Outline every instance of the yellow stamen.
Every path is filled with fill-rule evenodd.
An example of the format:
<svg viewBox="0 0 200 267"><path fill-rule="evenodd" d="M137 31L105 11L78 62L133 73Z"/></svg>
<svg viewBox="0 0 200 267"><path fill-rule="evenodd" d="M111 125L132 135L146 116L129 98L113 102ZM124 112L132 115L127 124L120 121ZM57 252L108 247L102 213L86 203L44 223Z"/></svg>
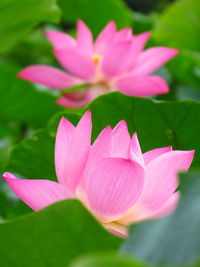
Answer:
<svg viewBox="0 0 200 267"><path fill-rule="evenodd" d="M94 63L97 64L98 64L101 58L100 56L96 55L95 54L92 58Z"/></svg>

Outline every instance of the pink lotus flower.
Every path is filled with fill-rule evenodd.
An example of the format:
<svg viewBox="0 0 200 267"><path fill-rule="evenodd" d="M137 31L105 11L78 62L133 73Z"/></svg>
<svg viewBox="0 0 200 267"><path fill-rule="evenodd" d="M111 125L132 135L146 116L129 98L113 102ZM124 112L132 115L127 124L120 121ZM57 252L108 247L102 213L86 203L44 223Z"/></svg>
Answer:
<svg viewBox="0 0 200 267"><path fill-rule="evenodd" d="M57 201L69 198L78 198L99 221L108 230L120 235L127 235L127 225L138 221L155 218L168 214L176 208L179 198L179 192L175 192L178 185L177 171L186 171L190 166L194 155L194 151L172 151L171 147L166 147L152 150L142 154L136 132L131 138L128 132L126 122L124 121L119 122L113 130L109 126L103 129L93 144L90 145L92 123L90 112L86 112L76 127L63 117L60 122L57 133L55 148L55 164L58 181L58 183L48 180L26 180L18 179L10 173L4 173L3 177L18 197L34 210L39 210Z"/></svg>
<svg viewBox="0 0 200 267"><path fill-rule="evenodd" d="M84 106L98 96L107 93L114 91L119 91L127 95L142 97L151 96L157 94L166 94L169 90L168 85L164 79L156 75L151 75L153 72L172 58L178 53L178 50L164 47L154 47L143 51L146 43L151 33L147 32L133 36L131 28L125 28L117 32L115 23L111 21L103 30L98 37L95 42L89 29L80 19L77 23L77 40L65 33L54 31L46 31L47 36L54 48L54 55L66 71L61 70L53 67L42 65L35 65L26 68L19 73L18 77L59 90L65 89L80 85L85 85L85 89L75 92L68 93L64 92L62 97L57 100L57 104L68 107L75 108Z"/></svg>

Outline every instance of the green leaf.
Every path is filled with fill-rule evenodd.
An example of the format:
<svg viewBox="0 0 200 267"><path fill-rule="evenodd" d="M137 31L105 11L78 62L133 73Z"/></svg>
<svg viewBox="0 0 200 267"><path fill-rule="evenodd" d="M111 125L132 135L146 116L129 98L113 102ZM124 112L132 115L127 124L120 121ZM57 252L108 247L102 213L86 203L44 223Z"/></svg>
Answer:
<svg viewBox="0 0 200 267"><path fill-rule="evenodd" d="M23 38L26 34L30 32L33 27L42 22L58 22L60 15L60 10L56 4L56 0L19 0L21 1L15 0L0 0L0 22L1 20L0 29L0 52L5 52L18 41Z"/></svg>
<svg viewBox="0 0 200 267"><path fill-rule="evenodd" d="M0 63L0 93L1 97L0 106L0 117L1 121L17 121L21 123L25 123L37 128L38 127L44 127L53 114L62 110L55 102L56 98L46 92L37 91L31 83L16 78L17 73L19 72L20 68L12 64L4 63Z"/></svg>
<svg viewBox="0 0 200 267"><path fill-rule="evenodd" d="M101 253L96 254L88 255L80 257L74 261L70 264L70 267L115 267L149 267L149 264L148 266L145 264L139 263L138 261L117 255L112 253L113 254L103 253L105 254Z"/></svg>
<svg viewBox="0 0 200 267"><path fill-rule="evenodd" d="M122 241L122 239L104 230L82 205L78 200L67 200L56 204L55 204L39 212L35 212L19 219L0 224L0 234L1 238L0 251L1 265L8 267L36 267L42 267L50 266L67 267L70 261L79 255L87 253L93 253L99 251L112 251L118 248Z"/></svg>
<svg viewBox="0 0 200 267"><path fill-rule="evenodd" d="M133 28L134 34L139 34L144 32L149 31L152 29L154 22L154 17L156 17L155 14L146 15L142 13L136 12L134 12L133 21Z"/></svg>
<svg viewBox="0 0 200 267"><path fill-rule="evenodd" d="M182 186L182 196L177 211L172 215L156 220L131 226L129 238L122 247L122 252L144 260L149 263L158 265L187 264L196 262L200 254L200 238L199 234L200 224L200 214L199 210L200 204L200 173L189 173L185 174L181 174L181 179L185 180Z"/></svg>
<svg viewBox="0 0 200 267"><path fill-rule="evenodd" d="M13 48L9 50L9 53L6 53L6 59L7 59L13 62L17 62L21 67L22 68L24 68L31 65L37 64L52 65L57 66L58 64L52 52L52 46L48 39L46 38L45 33L45 29L47 29L53 27L52 25L48 25L44 24L39 27L36 28L22 40L17 43Z"/></svg>
<svg viewBox="0 0 200 267"><path fill-rule="evenodd" d="M200 143L198 142L200 134L200 103L195 101L189 100L180 102L160 101L149 100L151 99L129 97L118 93L113 93L111 94L103 95L91 103L86 109L90 109L92 111L93 125L93 141L102 129L108 125L115 126L119 121L123 119L127 121L129 130L131 134L135 131L138 133L142 148L144 152L154 148L172 145L174 149L189 150L196 149L196 155L192 167L200 167ZM55 130L61 117L63 116L68 117L68 113L61 112L52 119L50 126Z"/></svg>
<svg viewBox="0 0 200 267"><path fill-rule="evenodd" d="M54 149L55 135L47 130L39 130L31 137L27 138L19 144L17 144L11 152L10 157L9 163L6 169L15 173L18 173L30 179L40 179L44 178L45 179L56 180L56 177L54 165Z"/></svg>
<svg viewBox="0 0 200 267"><path fill-rule="evenodd" d="M168 6L164 13L160 15L155 26L154 35L155 40L159 42L160 45L166 45L177 48L182 49L187 49L199 51L200 47L199 45L200 41L199 33L200 29L199 23L200 19L200 0L183 0L181 1L177 1Z"/></svg>
<svg viewBox="0 0 200 267"><path fill-rule="evenodd" d="M12 123L1 123L0 126L0 172L1 172L5 164L6 164L7 158L9 154L11 146L15 144L20 138L20 128L18 124L14 122L10 122Z"/></svg>
<svg viewBox="0 0 200 267"><path fill-rule="evenodd" d="M63 11L63 20L69 22L73 23L79 18L83 20L90 28L96 36L102 29L110 20L114 20L117 24L119 28L130 26L132 23L132 14L131 12L122 0L103 0L99 1L87 0L58 0L58 2L61 7Z"/></svg>

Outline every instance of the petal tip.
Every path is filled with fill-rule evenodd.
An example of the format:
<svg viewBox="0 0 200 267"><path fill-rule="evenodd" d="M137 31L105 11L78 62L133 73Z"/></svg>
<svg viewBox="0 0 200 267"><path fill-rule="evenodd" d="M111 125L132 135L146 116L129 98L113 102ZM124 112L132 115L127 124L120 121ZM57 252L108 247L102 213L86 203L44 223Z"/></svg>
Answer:
<svg viewBox="0 0 200 267"><path fill-rule="evenodd" d="M54 34L57 32L50 30L46 29L45 31L44 29L44 32L49 41L51 41L54 36Z"/></svg>
<svg viewBox="0 0 200 267"><path fill-rule="evenodd" d="M148 39L152 34L152 31L147 31L143 33L140 33L144 35L142 36L144 36Z"/></svg>
<svg viewBox="0 0 200 267"><path fill-rule="evenodd" d="M122 127L126 128L128 131L128 127L127 124L125 120L120 120L122 121L119 121L116 125L113 130L116 130Z"/></svg>
<svg viewBox="0 0 200 267"><path fill-rule="evenodd" d="M4 172L2 175L2 178L7 181L7 179L16 179L16 178L12 173L8 172Z"/></svg>
<svg viewBox="0 0 200 267"><path fill-rule="evenodd" d="M177 49L173 49L174 53L174 56L178 55L180 52L181 51Z"/></svg>
<svg viewBox="0 0 200 267"><path fill-rule="evenodd" d="M179 54L181 52L177 49L173 48L166 48L166 50L169 54L169 57L172 58Z"/></svg>
<svg viewBox="0 0 200 267"><path fill-rule="evenodd" d="M77 19L77 24L82 23L84 23L82 19L80 18Z"/></svg>
<svg viewBox="0 0 200 267"><path fill-rule="evenodd" d="M134 138L138 139L138 135L137 132L134 132L132 136L132 138Z"/></svg>
<svg viewBox="0 0 200 267"><path fill-rule="evenodd" d="M83 118L91 119L91 117L92 115L90 110L87 110L82 117Z"/></svg>
<svg viewBox="0 0 200 267"><path fill-rule="evenodd" d="M17 78L24 79L24 70L23 70L19 72L16 76Z"/></svg>
<svg viewBox="0 0 200 267"><path fill-rule="evenodd" d="M44 32L47 37L49 37L50 33L51 35L51 30L46 30L48 29L44 30Z"/></svg>
<svg viewBox="0 0 200 267"><path fill-rule="evenodd" d="M114 26L116 26L116 22L113 20L112 20L107 24L110 24Z"/></svg>
<svg viewBox="0 0 200 267"><path fill-rule="evenodd" d="M60 120L59 125L61 124L65 124L67 121L67 120L63 115Z"/></svg>
<svg viewBox="0 0 200 267"><path fill-rule="evenodd" d="M192 160L196 152L196 150L192 150L189 152L191 152Z"/></svg>
<svg viewBox="0 0 200 267"><path fill-rule="evenodd" d="M105 127L104 130L104 131L109 132L113 131L112 130L111 126L109 125Z"/></svg>

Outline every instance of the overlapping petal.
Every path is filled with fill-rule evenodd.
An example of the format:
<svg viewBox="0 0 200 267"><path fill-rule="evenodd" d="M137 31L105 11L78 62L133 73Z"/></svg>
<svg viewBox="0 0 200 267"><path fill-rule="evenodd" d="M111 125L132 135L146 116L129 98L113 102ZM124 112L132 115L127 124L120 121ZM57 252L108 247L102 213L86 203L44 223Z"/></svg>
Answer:
<svg viewBox="0 0 200 267"><path fill-rule="evenodd" d="M84 182L84 190L86 194L90 209L101 222L108 222L116 220L118 218L132 206L137 200L142 191L144 180L144 173L143 169L136 163L129 160L122 159L118 158L108 158L98 162L89 176L87 176Z"/></svg>
<svg viewBox="0 0 200 267"><path fill-rule="evenodd" d="M80 182L76 191L76 195L87 205L87 201L85 192L84 191L84 185L85 181L90 174L93 170L96 163L101 160L110 157L111 153L112 145L112 131L110 126L108 126L104 129L103 129L94 142L90 148L89 154L87 160L82 176Z"/></svg>
<svg viewBox="0 0 200 267"><path fill-rule="evenodd" d="M131 51L132 45L132 39L131 41L115 42L108 47L102 60L101 68L103 73L106 77L107 78L111 78L122 74L128 72L129 69L132 63Z"/></svg>
<svg viewBox="0 0 200 267"><path fill-rule="evenodd" d="M56 57L62 66L72 74L77 77L84 80L89 81L93 78L94 78L95 68L94 69L94 64L91 57L86 52L85 54L83 50L77 49L79 48L69 47L71 48L62 49L58 49L54 51L54 53Z"/></svg>
<svg viewBox="0 0 200 267"><path fill-rule="evenodd" d="M63 118L62 118L59 124L56 136L55 151L55 164L56 172L58 180L61 184L65 184L65 179L64 172L65 162L66 162L69 155L69 151L71 146L73 136L75 129L74 125L70 123L67 119Z"/></svg>
<svg viewBox="0 0 200 267"><path fill-rule="evenodd" d="M187 171L190 166L194 156L194 151L171 151L160 155L153 160L149 162L145 169L145 182L143 191L136 205L143 210L147 209L153 212L163 206L163 205L175 191L177 188L179 183L177 175L179 171Z"/></svg>
<svg viewBox="0 0 200 267"><path fill-rule="evenodd" d="M148 151L143 154L143 157L145 165L146 165L151 161L153 160L160 155L170 151L172 151L172 147L170 146L168 147L159 148Z"/></svg>
<svg viewBox="0 0 200 267"><path fill-rule="evenodd" d="M144 207L137 205L134 206L118 220L118 223L121 225L128 225L137 222L152 219L158 218L164 216L166 216L175 211L176 207L177 209L178 202L180 198L180 192L175 192L170 196L168 200L163 203L160 208L152 210L148 209L144 209Z"/></svg>
<svg viewBox="0 0 200 267"><path fill-rule="evenodd" d="M90 102L86 99L76 101L78 100L72 100L67 97L63 96L59 98L56 101L57 104L64 107L73 109L80 108L81 108L87 105Z"/></svg>
<svg viewBox="0 0 200 267"><path fill-rule="evenodd" d="M62 106L67 107L74 108L78 108L86 106L91 100L91 97L88 91L86 90L77 92L69 93L64 93L61 98L57 99L57 103Z"/></svg>
<svg viewBox="0 0 200 267"><path fill-rule="evenodd" d="M116 31L115 37L115 41L130 41L132 38L132 29L130 28L125 28L121 30L117 32Z"/></svg>
<svg viewBox="0 0 200 267"><path fill-rule="evenodd" d="M131 140L127 125L125 121L123 120L116 125L112 132L112 146L111 157L119 157L123 158L128 159L128 152Z"/></svg>
<svg viewBox="0 0 200 267"><path fill-rule="evenodd" d="M77 186L79 182L86 163L89 151L90 146L91 132L92 123L91 122L91 115L89 111L84 114L84 115L76 127L72 127L70 123L64 119L61 122L59 126L57 135L56 139L55 158L56 168L58 176L59 182L65 186L70 192L75 192Z"/></svg>
<svg viewBox="0 0 200 267"><path fill-rule="evenodd" d="M132 137L132 139L130 143L129 151L129 155L130 159L138 163L139 165L140 163L140 166L144 167L144 161L140 145L138 138L137 133L134 133Z"/></svg>

